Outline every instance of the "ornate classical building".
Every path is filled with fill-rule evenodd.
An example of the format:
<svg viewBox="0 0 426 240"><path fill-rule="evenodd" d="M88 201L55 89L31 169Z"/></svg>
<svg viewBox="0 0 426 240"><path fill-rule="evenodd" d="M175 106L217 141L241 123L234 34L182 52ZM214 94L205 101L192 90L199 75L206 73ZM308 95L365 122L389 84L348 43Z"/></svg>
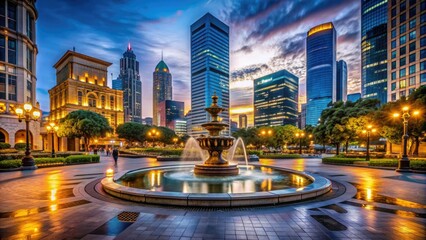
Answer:
<svg viewBox="0 0 426 240"><path fill-rule="evenodd" d="M38 14L35 5L35 0L13 0L6 1L0 1L0 142L10 143L13 148L15 143L25 142L25 122L19 122L13 110L18 106L29 102L35 107L39 106L36 99L36 56L38 52L36 44L36 21ZM33 149L42 149L42 141L40 135L40 122L31 122L29 127L30 133L30 142Z"/></svg>
<svg viewBox="0 0 426 240"><path fill-rule="evenodd" d="M49 121L57 122L71 112L78 110L87 110L98 113L104 116L109 122L114 131L116 127L124 122L123 103L123 91L112 89L107 86L107 69L111 63L86 55L72 51L67 51L55 65L57 82L56 86L49 90L50 102L50 112ZM74 140L63 138L55 139L55 149L63 150L79 150L79 140ZM45 141L47 145L51 141Z"/></svg>

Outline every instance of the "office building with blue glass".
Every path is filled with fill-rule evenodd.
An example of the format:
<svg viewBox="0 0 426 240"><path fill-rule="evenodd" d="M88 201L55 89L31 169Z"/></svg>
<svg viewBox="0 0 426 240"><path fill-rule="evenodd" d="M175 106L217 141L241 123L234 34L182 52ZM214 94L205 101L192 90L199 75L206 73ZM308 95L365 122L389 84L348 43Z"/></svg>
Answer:
<svg viewBox="0 0 426 240"><path fill-rule="evenodd" d="M219 115L223 122L229 124L229 27L225 24L209 13L208 13L191 25L191 115L190 125L188 129L188 134L192 136L197 136L201 134L207 134L207 131L202 128L201 125L211 120L209 115L204 109L212 104L211 96L215 93L219 97L218 104L226 110ZM222 134L229 134L229 129L222 131Z"/></svg>
<svg viewBox="0 0 426 240"><path fill-rule="evenodd" d="M317 26L310 29L307 34L307 44L306 51L307 64L306 68L307 72L306 76L307 96L306 125L317 125L322 112L330 102L336 102L336 32L333 24L329 22Z"/></svg>
<svg viewBox="0 0 426 240"><path fill-rule="evenodd" d="M361 97L361 93L355 93L351 94L348 94L347 99L347 101L355 102L358 101Z"/></svg>
<svg viewBox="0 0 426 240"><path fill-rule="evenodd" d="M384 105L387 101L387 22L388 18L387 14L388 0L361 0L361 65L362 69L361 80L361 88L362 98L377 99Z"/></svg>
<svg viewBox="0 0 426 240"><path fill-rule="evenodd" d="M337 70L336 77L336 101L341 101L346 102L347 100L347 78L348 74L347 65L345 61L341 60L339 61L338 61L336 66Z"/></svg>
<svg viewBox="0 0 426 240"><path fill-rule="evenodd" d="M278 126L290 124L295 125L297 124L298 116L298 90L299 82L298 77L285 70L282 70L277 72L264 76L254 80L254 123L256 127L261 126Z"/></svg>
<svg viewBox="0 0 426 240"><path fill-rule="evenodd" d="M112 82L112 89L119 90L123 90L122 81L123 80L116 78L118 79L113 79Z"/></svg>

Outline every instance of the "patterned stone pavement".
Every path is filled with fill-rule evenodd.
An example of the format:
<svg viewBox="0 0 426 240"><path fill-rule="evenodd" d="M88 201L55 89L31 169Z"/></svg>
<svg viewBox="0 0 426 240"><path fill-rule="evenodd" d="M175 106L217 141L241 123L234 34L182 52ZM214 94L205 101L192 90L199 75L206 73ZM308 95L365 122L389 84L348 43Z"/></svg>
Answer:
<svg viewBox="0 0 426 240"><path fill-rule="evenodd" d="M319 174L333 181L333 191L317 200L274 206L235 208L184 208L142 204L115 199L105 194L98 184L107 169L113 165L112 159L102 156L101 163L38 169L33 171L13 172L0 172L0 239L238 239L426 239L426 174L398 173L394 171L344 166L323 165L319 159L275 160L262 160L261 164L285 167ZM180 164L177 162L158 163L154 158L128 159L120 158L116 171L152 166Z"/></svg>

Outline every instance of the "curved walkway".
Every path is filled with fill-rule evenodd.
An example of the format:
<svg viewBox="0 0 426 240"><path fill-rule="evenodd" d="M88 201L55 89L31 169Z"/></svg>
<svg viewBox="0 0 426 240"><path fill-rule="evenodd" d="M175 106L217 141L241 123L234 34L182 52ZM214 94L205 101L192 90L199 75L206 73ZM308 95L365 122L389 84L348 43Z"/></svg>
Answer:
<svg viewBox="0 0 426 240"><path fill-rule="evenodd" d="M289 168L315 173L329 178L333 183L333 192L318 200L275 206L235 208L189 208L169 207L141 204L119 200L104 194L98 183L107 168L112 167L113 162L111 158L101 157L101 163L39 169L32 171L0 173L0 239L238 239L426 239L426 175L411 173L398 173L393 171L328 165L323 165L319 159L275 160L261 160L262 164ZM120 158L116 171L152 166L167 165L175 165L179 162L160 163L151 158L133 159Z"/></svg>

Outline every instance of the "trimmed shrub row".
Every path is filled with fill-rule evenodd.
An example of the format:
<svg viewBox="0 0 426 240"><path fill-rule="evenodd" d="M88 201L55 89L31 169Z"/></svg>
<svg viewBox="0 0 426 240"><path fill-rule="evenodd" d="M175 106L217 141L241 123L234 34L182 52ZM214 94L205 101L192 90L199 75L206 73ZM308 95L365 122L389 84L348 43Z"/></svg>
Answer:
<svg viewBox="0 0 426 240"><path fill-rule="evenodd" d="M14 146L15 149L20 150L24 150L26 147L26 143L16 143ZM30 147L31 149L31 144Z"/></svg>
<svg viewBox="0 0 426 240"><path fill-rule="evenodd" d="M12 146L8 143L6 143L0 142L0 149L7 149L11 147Z"/></svg>
<svg viewBox="0 0 426 240"><path fill-rule="evenodd" d="M338 164L352 164L356 161L365 161L365 158L353 158L335 157L329 157L327 158L323 158L322 161L323 163Z"/></svg>
<svg viewBox="0 0 426 240"><path fill-rule="evenodd" d="M57 165L67 165L85 163L96 163L100 161L100 156L98 155L72 155L74 156L69 156L65 158L64 157L50 158L35 158L35 164L40 167L46 166ZM0 169L6 169L17 168L21 166L21 161L22 160L19 159L15 160L6 160L0 161Z"/></svg>
<svg viewBox="0 0 426 240"><path fill-rule="evenodd" d="M7 160L21 159L22 158L26 155L22 152L18 153L9 153L3 154L1 151L0 154L0 161ZM44 152L40 152L32 151L31 155L35 158L49 158L51 155L51 153ZM85 153L75 152L60 152L55 154L57 158L58 157L67 157L73 155L82 155Z"/></svg>
<svg viewBox="0 0 426 240"><path fill-rule="evenodd" d="M368 163L369 166L380 167L384 167L397 168L398 166L398 159L371 159ZM354 162L361 161L365 161L365 158L352 158L334 157L331 157L327 158L323 158L322 161L323 163L338 164L353 164ZM414 170L420 170L425 171L426 169L426 160L416 159L410 159L410 168Z"/></svg>

